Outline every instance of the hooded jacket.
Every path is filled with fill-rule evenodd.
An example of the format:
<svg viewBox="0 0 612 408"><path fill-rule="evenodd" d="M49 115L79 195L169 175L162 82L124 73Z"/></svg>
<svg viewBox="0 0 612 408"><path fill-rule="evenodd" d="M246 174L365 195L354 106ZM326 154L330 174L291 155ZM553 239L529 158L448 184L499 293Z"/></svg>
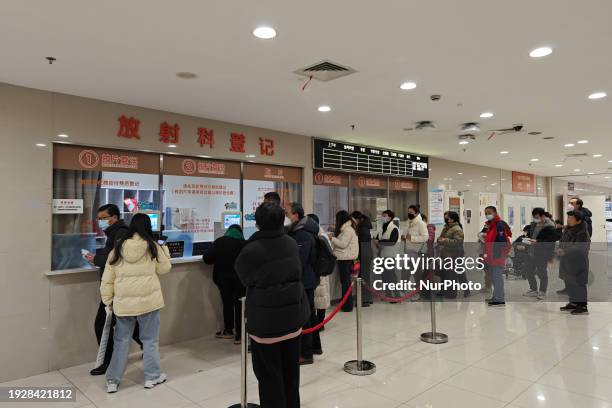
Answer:
<svg viewBox="0 0 612 408"><path fill-rule="evenodd" d="M156 244L158 253L157 259L152 259L149 251L147 242L136 233L132 238L125 240L122 245L122 259L115 266L109 263L113 258L113 250L109 256L102 279L100 290L102 301L107 306L112 303L114 314L118 316L139 316L163 308L164 304L160 282L158 276L169 272L171 268L169 249L165 246L160 246Z"/></svg>
<svg viewBox="0 0 612 408"><path fill-rule="evenodd" d="M439 238L439 245L440 257L444 258L448 257L453 258L463 256L464 251L463 247L464 239L464 232L459 224L455 223L456 224L448 224L444 226Z"/></svg>
<svg viewBox="0 0 612 408"><path fill-rule="evenodd" d="M512 234L508 225L498 216L497 216L490 221L487 221L487 230L484 237L484 263L493 266L505 266L506 257L511 248L510 241Z"/></svg>
<svg viewBox="0 0 612 408"><path fill-rule="evenodd" d="M592 221L591 216L592 218L592 213L588 208L582 207L579 211L583 212L584 218L583 222L587 224L586 226L590 238L592 235Z"/></svg>
<svg viewBox="0 0 612 408"><path fill-rule="evenodd" d="M538 241L534 244L527 246L530 256L532 256L536 262L547 262L553 258L554 254L555 243L558 239L558 235L553 221L546 217L544 217L544 223L541 227L538 223L531 223L530 229L527 237Z"/></svg>
<svg viewBox="0 0 612 408"><path fill-rule="evenodd" d="M347 221L340 227L340 234L336 237L332 237L331 240L333 247L334 254L338 260L354 260L358 258L359 254L359 247L358 238L355 230L352 225L352 221Z"/></svg>
<svg viewBox="0 0 612 408"><path fill-rule="evenodd" d="M415 218L409 219L406 223L406 231L410 236L410 240L407 239L405 243L405 248L407 252L418 252L425 253L427 249L427 243L429 236L427 225L422 219L420 214L416 214Z"/></svg>
<svg viewBox="0 0 612 408"><path fill-rule="evenodd" d="M246 301L246 309L247 329L248 333L261 338L281 337L298 331L310 317L310 306L302 283L300 254L296 241L284 233L283 228L276 231L258 231L251 236L237 258L235 264L235 269L243 285L247 288Z"/></svg>
<svg viewBox="0 0 612 408"><path fill-rule="evenodd" d="M240 252L245 244L245 240L241 236L234 236L231 231L235 231L239 233L239 231L231 228L224 236L217 238L209 249L204 252L203 259L206 264L213 264L213 282L218 285L226 282L241 285L234 267L234 263Z"/></svg>
<svg viewBox="0 0 612 408"><path fill-rule="evenodd" d="M584 221L572 227L566 227L563 232L559 247L564 253L560 258L559 273L559 277L564 280L576 284L584 285L588 283L589 260L588 255L590 247L590 237L588 233L588 225Z"/></svg>
<svg viewBox="0 0 612 408"><path fill-rule="evenodd" d="M319 283L319 277L314 270L314 265L317 257L315 236L319 234L319 225L313 220L306 216L289 226L288 235L294 239L298 245L302 270L302 278L305 289L315 289Z"/></svg>

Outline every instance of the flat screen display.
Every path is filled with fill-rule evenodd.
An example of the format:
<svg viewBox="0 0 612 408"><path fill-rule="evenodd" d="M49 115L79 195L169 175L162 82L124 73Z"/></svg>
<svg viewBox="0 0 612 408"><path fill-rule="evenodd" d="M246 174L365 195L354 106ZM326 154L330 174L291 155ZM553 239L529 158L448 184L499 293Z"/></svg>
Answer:
<svg viewBox="0 0 612 408"><path fill-rule="evenodd" d="M159 229L159 214L155 213L148 213L150 214L145 214L150 217L152 229L154 231L158 231Z"/></svg>
<svg viewBox="0 0 612 408"><path fill-rule="evenodd" d="M240 225L241 219L241 214L239 213L236 213L232 214L224 214L223 217L223 221L224 229L228 229L230 226L235 224Z"/></svg>

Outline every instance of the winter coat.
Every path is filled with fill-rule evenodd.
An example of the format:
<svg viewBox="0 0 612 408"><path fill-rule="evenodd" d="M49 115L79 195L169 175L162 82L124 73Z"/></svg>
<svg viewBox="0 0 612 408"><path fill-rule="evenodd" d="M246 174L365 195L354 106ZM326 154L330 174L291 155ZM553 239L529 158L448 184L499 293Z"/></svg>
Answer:
<svg viewBox="0 0 612 408"><path fill-rule="evenodd" d="M310 317L310 308L302 280L302 269L299 249L294 239L285 234L283 228L276 231L257 231L249 239L236 260L235 267L238 276L243 284L247 288L246 301L246 309L247 329L250 334L263 338L279 337L298 331Z"/></svg>
<svg viewBox="0 0 612 408"><path fill-rule="evenodd" d="M588 283L589 260L588 256L590 247L590 237L588 233L588 226L584 221L572 227L565 227L560 243L559 248L565 253L560 257L559 276L563 280L571 282L575 284L584 285Z"/></svg>
<svg viewBox="0 0 612 408"><path fill-rule="evenodd" d="M320 278L320 282L315 291L314 297L315 309L327 309L331 304L330 285L329 280L329 276L323 276Z"/></svg>
<svg viewBox="0 0 612 408"><path fill-rule="evenodd" d="M152 259L148 247L148 243L137 234L122 243L122 260L112 266L109 261L113 259L114 250L109 256L102 279L100 290L102 301L107 306L112 303L114 314L118 316L137 316L161 309L164 305L160 282L158 276L169 272L171 268L170 254L167 246L157 246L157 258Z"/></svg>
<svg viewBox="0 0 612 408"><path fill-rule="evenodd" d="M537 241L536 243L527 246L530 255L535 262L540 263L545 263L551 260L554 256L555 243L557 240L558 235L554 223L549 219L545 217L544 225L540 226L535 223L531 223L530 231L528 237Z"/></svg>
<svg viewBox="0 0 612 408"><path fill-rule="evenodd" d="M508 225L497 215L493 220L487 222L487 231L485 235L484 250L484 263L491 266L505 266L506 257L511 248L510 241L512 234Z"/></svg>
<svg viewBox="0 0 612 408"><path fill-rule="evenodd" d="M406 233L410 235L410 240L406 240L405 245L406 252L426 253L427 249L427 243L429 236L427 225L422 219L420 214L417 214L414 219L411 220L409 219L406 224Z"/></svg>
<svg viewBox="0 0 612 408"><path fill-rule="evenodd" d="M583 212L584 218L583 222L587 224L587 230L590 238L592 235L592 213L588 208L582 207L579 211Z"/></svg>
<svg viewBox="0 0 612 408"><path fill-rule="evenodd" d="M100 279L101 279L110 253L115 247L116 243L121 241L129 234L129 228L124 220L120 220L107 228L104 232L106 239L105 246L102 248L97 250L93 261L94 265L100 268Z"/></svg>
<svg viewBox="0 0 612 408"><path fill-rule="evenodd" d="M230 283L241 285L234 267L234 263L245 243L244 239L239 239L225 235L216 239L210 248L203 253L203 261L207 264L213 264L213 282L218 285L224 283Z"/></svg>
<svg viewBox="0 0 612 408"><path fill-rule="evenodd" d="M394 257L401 252L401 242L399 239L399 229L392 220L390 222L383 224L382 230L379 234L380 256L383 257Z"/></svg>
<svg viewBox="0 0 612 408"><path fill-rule="evenodd" d="M372 224L370 218L364 215L363 218L358 224L357 229L358 240L360 244L367 243L371 242L371 235L370 231L372 228Z"/></svg>
<svg viewBox="0 0 612 408"><path fill-rule="evenodd" d="M357 234L352 225L351 221L348 221L341 226L340 234L336 237L331 238L334 254L338 260L354 260L358 258L359 252L359 247Z"/></svg>
<svg viewBox="0 0 612 408"><path fill-rule="evenodd" d="M439 251L439 256L443 258L449 257L452 258L463 256L463 252L464 233L462 228L457 224L447 225L444 226L438 239Z"/></svg>
<svg viewBox="0 0 612 408"><path fill-rule="evenodd" d="M288 235L294 239L298 245L302 267L302 278L305 289L315 289L319 283L319 277L314 268L317 257L315 236L319 233L319 225L313 220L308 217L304 217L290 226L288 230Z"/></svg>
<svg viewBox="0 0 612 408"><path fill-rule="evenodd" d="M436 231L436 226L433 224L427 224L428 237L427 246L427 255L429 256L433 256L434 252L434 248Z"/></svg>

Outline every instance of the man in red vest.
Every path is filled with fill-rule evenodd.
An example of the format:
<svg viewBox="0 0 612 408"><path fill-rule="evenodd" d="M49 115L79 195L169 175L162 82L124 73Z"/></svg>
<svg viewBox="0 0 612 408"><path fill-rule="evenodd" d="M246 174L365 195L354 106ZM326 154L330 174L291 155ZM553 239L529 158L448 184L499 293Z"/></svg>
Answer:
<svg viewBox="0 0 612 408"><path fill-rule="evenodd" d="M510 239L512 235L511 231L507 223L501 219L497 212L496 206L487 206L485 212L487 231L485 236L484 255L484 263L487 265L494 289L492 297L487 304L492 307L505 306L504 279L503 275L506 258L511 247Z"/></svg>

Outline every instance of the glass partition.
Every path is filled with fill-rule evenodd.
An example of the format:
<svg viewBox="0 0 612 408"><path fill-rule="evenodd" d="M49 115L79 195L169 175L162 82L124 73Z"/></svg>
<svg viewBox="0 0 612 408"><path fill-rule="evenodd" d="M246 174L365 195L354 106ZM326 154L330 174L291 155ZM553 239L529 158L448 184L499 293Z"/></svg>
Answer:
<svg viewBox="0 0 612 408"><path fill-rule="evenodd" d="M314 204L313 209L315 214L319 217L320 224L325 230L335 225L335 214L340 210L344 210L348 209L348 174L315 171L313 175L313 186Z"/></svg>

